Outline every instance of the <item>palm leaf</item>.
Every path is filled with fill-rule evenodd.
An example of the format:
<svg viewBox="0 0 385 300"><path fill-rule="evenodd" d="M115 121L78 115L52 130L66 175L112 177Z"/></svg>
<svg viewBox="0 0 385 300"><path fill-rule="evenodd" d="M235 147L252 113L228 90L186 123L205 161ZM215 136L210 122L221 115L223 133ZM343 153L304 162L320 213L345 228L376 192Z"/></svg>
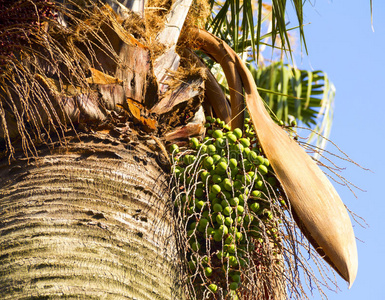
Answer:
<svg viewBox="0 0 385 300"><path fill-rule="evenodd" d="M231 0L223 1L209 0L212 7L213 14L206 27L206 29L210 31L215 35L221 38L233 48L236 53L243 52L247 46L246 41L249 40L254 60L260 51L261 41L261 33L263 29L262 24L265 18L263 12L263 8L268 6L259 1L256 5L254 0ZM271 5L269 18L271 22L272 34L272 46L274 47L278 36L281 41L281 48L291 52L291 47L289 39L287 24L285 18L285 11L289 1L283 0L273 0ZM297 16L300 39L306 50L306 45L303 28L303 2L300 0L291 0ZM222 33L227 33L225 39ZM257 10L256 14L252 13Z"/></svg>

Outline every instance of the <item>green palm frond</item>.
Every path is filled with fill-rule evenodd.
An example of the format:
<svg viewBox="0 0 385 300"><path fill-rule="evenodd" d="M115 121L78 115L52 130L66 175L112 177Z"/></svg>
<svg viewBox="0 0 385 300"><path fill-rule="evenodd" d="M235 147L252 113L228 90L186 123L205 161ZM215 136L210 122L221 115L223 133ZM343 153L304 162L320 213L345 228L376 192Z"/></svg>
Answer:
<svg viewBox="0 0 385 300"><path fill-rule="evenodd" d="M263 31L271 32L272 46L276 47L276 40L280 41L279 47L291 53L291 48L289 36L289 29L286 20L286 8L290 1L282 0L272 0L270 5L266 4L261 1L247 0L232 0L222 1L210 0L213 12L211 18L207 24L207 29L230 45L237 53L244 52L249 46L255 60L258 54L263 40L262 35ZM300 39L306 50L306 46L303 29L303 7L304 3L300 0L291 0L297 16ZM266 20L270 21L264 24Z"/></svg>

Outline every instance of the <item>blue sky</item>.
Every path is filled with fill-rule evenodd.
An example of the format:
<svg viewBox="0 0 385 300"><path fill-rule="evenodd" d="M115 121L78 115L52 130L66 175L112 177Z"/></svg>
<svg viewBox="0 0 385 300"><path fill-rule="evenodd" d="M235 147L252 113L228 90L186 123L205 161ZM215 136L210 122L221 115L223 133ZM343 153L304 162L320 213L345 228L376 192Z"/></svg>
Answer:
<svg viewBox="0 0 385 300"><path fill-rule="evenodd" d="M385 82L385 1L373 0L373 15L374 33L371 28L370 9L370 0L339 1L313 0L311 5L307 0L304 11L305 23L311 23L305 27L305 33L309 55L297 56L296 63L299 68L325 71L336 87L335 110L331 139L335 143L356 162L372 171L365 171L351 164L338 162L339 166L347 167L342 175L367 192L356 191L357 198L345 187L334 185L347 207L366 221L369 226L364 229L353 221L357 241L359 260L358 276L350 291L343 280L338 281L340 292L325 292L330 300L352 300L365 299L378 300L385 299L385 199L383 189L385 185L385 161L384 157L385 141L384 125L385 99L384 92ZM316 293L313 299L322 299ZM330 144L326 149L334 151Z"/></svg>

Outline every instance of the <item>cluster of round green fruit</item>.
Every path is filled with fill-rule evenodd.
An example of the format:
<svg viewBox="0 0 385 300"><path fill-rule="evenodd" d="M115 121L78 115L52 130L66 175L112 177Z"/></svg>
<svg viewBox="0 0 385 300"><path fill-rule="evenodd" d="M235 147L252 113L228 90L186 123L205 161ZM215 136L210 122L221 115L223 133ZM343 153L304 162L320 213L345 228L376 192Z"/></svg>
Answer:
<svg viewBox="0 0 385 300"><path fill-rule="evenodd" d="M183 150L174 144L170 148L174 162L172 171L175 185L175 206L183 222L188 243L187 257L191 279L196 287L204 287L212 293L217 293L220 289L224 295L234 294L241 287L246 276L242 275L244 269L259 263L254 256L259 244L264 243L267 237L270 242L278 241L277 230L277 222L269 200L269 195L275 191L277 183L267 159L262 155L250 120L246 118L245 132L238 128L233 130L221 120L207 117L207 134L201 143L196 137L190 139L188 148Z"/></svg>

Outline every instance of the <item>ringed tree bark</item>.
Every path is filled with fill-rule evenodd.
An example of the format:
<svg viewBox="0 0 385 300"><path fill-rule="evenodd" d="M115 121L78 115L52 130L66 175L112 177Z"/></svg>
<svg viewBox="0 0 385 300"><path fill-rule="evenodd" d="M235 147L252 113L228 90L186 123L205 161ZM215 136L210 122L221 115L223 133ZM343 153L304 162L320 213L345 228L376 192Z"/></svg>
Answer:
<svg viewBox="0 0 385 300"><path fill-rule="evenodd" d="M145 146L145 142L122 143L101 135L82 136L82 142L71 140L65 149L59 146L53 151L41 150L37 159L18 158L10 165L3 159L0 174L1 249L0 294L2 299L57 299L61 298L108 299L181 299L176 269L176 252L174 232L167 181L164 171L157 162L153 150Z"/></svg>

